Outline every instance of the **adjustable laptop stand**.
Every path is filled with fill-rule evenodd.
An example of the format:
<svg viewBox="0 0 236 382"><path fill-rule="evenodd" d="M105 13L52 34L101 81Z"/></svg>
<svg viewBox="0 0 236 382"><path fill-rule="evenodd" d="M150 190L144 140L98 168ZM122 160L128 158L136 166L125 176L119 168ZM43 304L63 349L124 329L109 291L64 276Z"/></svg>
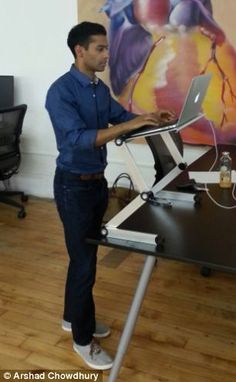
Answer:
<svg viewBox="0 0 236 382"><path fill-rule="evenodd" d="M176 164L176 166L165 176L150 190L143 178L132 154L126 142L132 140L132 135L120 137L116 139L115 143L123 149L123 155L130 174L140 193L136 198L123 209L104 226L101 231L103 236L117 239L140 242L148 244L161 245L163 240L158 234L158 232L155 234L145 233L121 229L119 227L126 219L146 202L150 200L154 201L156 193L160 191L183 171L187 165L182 156L170 134L174 129L170 128L169 132L160 132L157 130L153 130L153 135L160 134L164 142L172 156ZM178 199L182 197L184 201L187 197L186 194L178 192ZM165 205L167 204L162 204L157 201L158 205ZM146 136L144 131L142 137ZM148 134L150 137L150 132Z"/></svg>

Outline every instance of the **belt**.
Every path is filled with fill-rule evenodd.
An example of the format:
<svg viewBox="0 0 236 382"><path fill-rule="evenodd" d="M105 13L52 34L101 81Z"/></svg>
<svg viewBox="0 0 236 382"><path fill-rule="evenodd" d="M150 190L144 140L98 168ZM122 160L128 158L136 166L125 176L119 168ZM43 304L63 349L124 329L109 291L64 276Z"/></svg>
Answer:
<svg viewBox="0 0 236 382"><path fill-rule="evenodd" d="M87 181L90 180L96 180L103 179L104 177L104 173L96 173L94 174L82 174L78 175L78 179L81 180Z"/></svg>
<svg viewBox="0 0 236 382"><path fill-rule="evenodd" d="M104 172L88 174L79 174L66 171L63 170L58 167L57 167L56 171L58 172L56 173L63 175L61 176L65 176L65 178L73 180L84 180L82 181L96 180L103 179L104 177Z"/></svg>

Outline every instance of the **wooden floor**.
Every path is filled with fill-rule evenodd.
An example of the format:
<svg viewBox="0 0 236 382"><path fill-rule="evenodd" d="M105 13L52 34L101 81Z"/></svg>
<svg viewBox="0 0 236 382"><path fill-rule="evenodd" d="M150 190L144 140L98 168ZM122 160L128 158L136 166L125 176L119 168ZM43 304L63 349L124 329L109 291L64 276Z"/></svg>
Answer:
<svg viewBox="0 0 236 382"><path fill-rule="evenodd" d="M134 334L118 379L121 382L236 382L236 276L217 272L209 278L200 277L198 266L160 260L158 266L154 271ZM27 216L24 220L17 219L15 209L0 204L0 369L18 369L83 370L87 369L80 359L72 350L71 335L62 331L60 327L67 260L62 230L52 201L29 198L27 209ZM100 248L95 296L97 308L97 316L111 326L113 335L102 341L104 347L114 356L122 328L144 259L142 255ZM102 380L107 381L107 371Z"/></svg>

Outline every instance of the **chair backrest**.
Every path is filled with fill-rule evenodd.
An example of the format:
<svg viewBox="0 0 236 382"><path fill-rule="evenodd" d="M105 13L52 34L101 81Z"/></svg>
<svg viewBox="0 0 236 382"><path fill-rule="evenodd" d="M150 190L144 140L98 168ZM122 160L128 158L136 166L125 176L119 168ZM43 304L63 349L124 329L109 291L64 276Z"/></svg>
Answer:
<svg viewBox="0 0 236 382"><path fill-rule="evenodd" d="M155 180L154 185L160 180L175 167L176 164L171 154L165 144L160 134L149 136L145 137L146 140L152 152L154 160L154 167L156 172L155 175ZM181 154L183 154L183 143L180 134L177 132L172 132L170 134Z"/></svg>
<svg viewBox="0 0 236 382"><path fill-rule="evenodd" d="M19 167L21 158L19 145L20 141L20 136L22 131L22 127L25 114L27 109L27 105L24 104L4 109L0 109L0 180L4 180L10 178L12 174L16 173Z"/></svg>

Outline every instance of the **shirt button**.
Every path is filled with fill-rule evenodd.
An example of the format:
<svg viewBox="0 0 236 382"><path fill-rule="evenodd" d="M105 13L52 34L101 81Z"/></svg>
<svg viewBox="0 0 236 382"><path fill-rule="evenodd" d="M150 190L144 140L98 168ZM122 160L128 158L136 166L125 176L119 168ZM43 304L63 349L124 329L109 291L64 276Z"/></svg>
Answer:
<svg viewBox="0 0 236 382"><path fill-rule="evenodd" d="M96 94L93 94L94 99L96 96Z"/></svg>

